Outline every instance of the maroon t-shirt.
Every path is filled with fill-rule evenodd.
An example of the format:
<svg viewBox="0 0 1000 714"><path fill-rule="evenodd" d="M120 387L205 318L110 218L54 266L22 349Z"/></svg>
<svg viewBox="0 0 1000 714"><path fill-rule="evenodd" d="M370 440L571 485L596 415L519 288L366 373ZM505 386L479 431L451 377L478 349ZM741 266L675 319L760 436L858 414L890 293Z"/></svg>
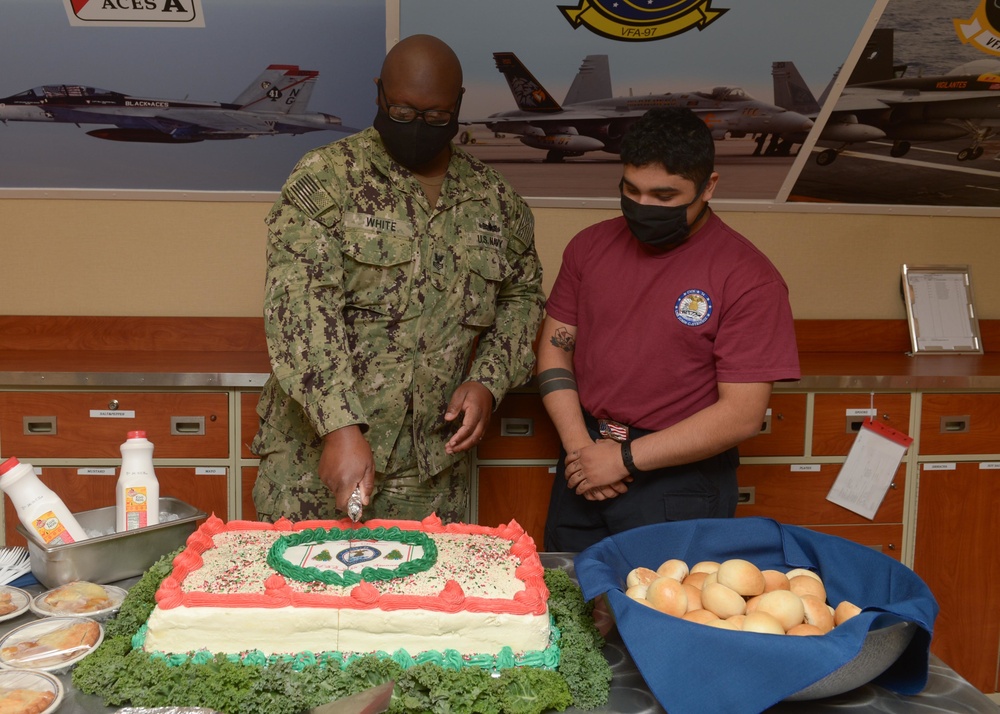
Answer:
<svg viewBox="0 0 1000 714"><path fill-rule="evenodd" d="M577 327L574 367L582 406L597 418L608 418L647 430L661 430L718 401L717 382L767 382L798 379L800 375L793 320L786 285L778 271L756 247L714 215L683 245L662 254L650 250L633 237L623 217L601 222L580 232L569 244L545 309L555 319Z"/></svg>

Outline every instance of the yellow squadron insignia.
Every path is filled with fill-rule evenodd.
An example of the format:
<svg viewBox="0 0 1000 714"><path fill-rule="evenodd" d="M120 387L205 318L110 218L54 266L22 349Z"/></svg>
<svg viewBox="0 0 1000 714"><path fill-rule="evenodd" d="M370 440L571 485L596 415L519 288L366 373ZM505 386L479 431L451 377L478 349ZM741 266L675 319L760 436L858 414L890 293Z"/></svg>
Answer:
<svg viewBox="0 0 1000 714"><path fill-rule="evenodd" d="M1000 4L995 0L981 0L971 18L954 18L953 20L958 37L965 44L972 43L978 50L993 55L1000 56Z"/></svg>
<svg viewBox="0 0 1000 714"><path fill-rule="evenodd" d="M577 6L559 6L560 10L575 29L583 25L596 34L615 40L626 41L645 41L662 39L677 35L694 28L702 30L728 10L711 8L711 0L644 0L640 3L633 0L580 0Z"/></svg>

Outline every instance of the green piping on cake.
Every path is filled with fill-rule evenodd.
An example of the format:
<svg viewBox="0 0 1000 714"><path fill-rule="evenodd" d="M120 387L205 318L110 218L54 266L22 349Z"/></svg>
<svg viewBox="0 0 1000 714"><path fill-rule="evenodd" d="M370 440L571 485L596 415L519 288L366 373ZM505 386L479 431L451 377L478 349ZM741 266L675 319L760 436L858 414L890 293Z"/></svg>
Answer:
<svg viewBox="0 0 1000 714"><path fill-rule="evenodd" d="M363 527L355 530L331 529L308 529L279 537L271 547L267 556L267 563L280 574L298 582L321 582L328 585L349 586L365 581L370 583L404 577L429 570L437 561L437 547L432 538L420 531L405 531L396 527L386 528L382 527L371 529ZM393 541L422 548L423 555L394 569L366 567L359 572L345 571L342 575L334 571L295 565L284 558L285 551L295 546L346 540L352 541L369 540L380 540Z"/></svg>

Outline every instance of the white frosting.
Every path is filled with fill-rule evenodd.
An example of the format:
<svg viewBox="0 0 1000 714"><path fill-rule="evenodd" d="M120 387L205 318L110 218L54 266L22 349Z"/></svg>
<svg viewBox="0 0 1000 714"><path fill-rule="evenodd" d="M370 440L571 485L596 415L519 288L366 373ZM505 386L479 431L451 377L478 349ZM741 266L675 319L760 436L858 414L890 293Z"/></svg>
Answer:
<svg viewBox="0 0 1000 714"><path fill-rule="evenodd" d="M294 654L301 651L390 652L403 648L413 655L425 650L455 649L462 654L497 653L505 646L510 646L515 653L546 648L549 635L548 617L467 612L437 613L424 611L336 610L317 608L246 608L230 610L182 607L166 610L155 610L148 621L148 630L144 647L147 651L186 652L204 648L212 652L239 652L258 649L267 654Z"/></svg>

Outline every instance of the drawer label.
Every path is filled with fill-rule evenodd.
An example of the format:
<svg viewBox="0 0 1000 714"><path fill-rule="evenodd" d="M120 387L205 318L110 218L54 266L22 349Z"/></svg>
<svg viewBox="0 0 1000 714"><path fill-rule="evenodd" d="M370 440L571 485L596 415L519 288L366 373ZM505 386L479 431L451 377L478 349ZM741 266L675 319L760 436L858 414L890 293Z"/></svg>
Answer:
<svg viewBox="0 0 1000 714"><path fill-rule="evenodd" d="M116 474L115 468L86 467L77 469L77 475L86 476L90 475L97 476L108 475L112 476Z"/></svg>
<svg viewBox="0 0 1000 714"><path fill-rule="evenodd" d="M135 410L90 410L89 415L92 418L107 418L130 419L135 419Z"/></svg>
<svg viewBox="0 0 1000 714"><path fill-rule="evenodd" d="M877 416L877 410L869 408L863 409L846 409L846 416Z"/></svg>
<svg viewBox="0 0 1000 714"><path fill-rule="evenodd" d="M956 470L956 463L952 462L946 463L923 463L923 471L941 471Z"/></svg>
<svg viewBox="0 0 1000 714"><path fill-rule="evenodd" d="M196 467L195 470L196 475L212 476L217 475L227 475L227 467Z"/></svg>
<svg viewBox="0 0 1000 714"><path fill-rule="evenodd" d="M979 470L1000 470L1000 462L983 462L979 463Z"/></svg>
<svg viewBox="0 0 1000 714"><path fill-rule="evenodd" d="M821 465L817 464L794 464L790 465L790 472L821 472Z"/></svg>

